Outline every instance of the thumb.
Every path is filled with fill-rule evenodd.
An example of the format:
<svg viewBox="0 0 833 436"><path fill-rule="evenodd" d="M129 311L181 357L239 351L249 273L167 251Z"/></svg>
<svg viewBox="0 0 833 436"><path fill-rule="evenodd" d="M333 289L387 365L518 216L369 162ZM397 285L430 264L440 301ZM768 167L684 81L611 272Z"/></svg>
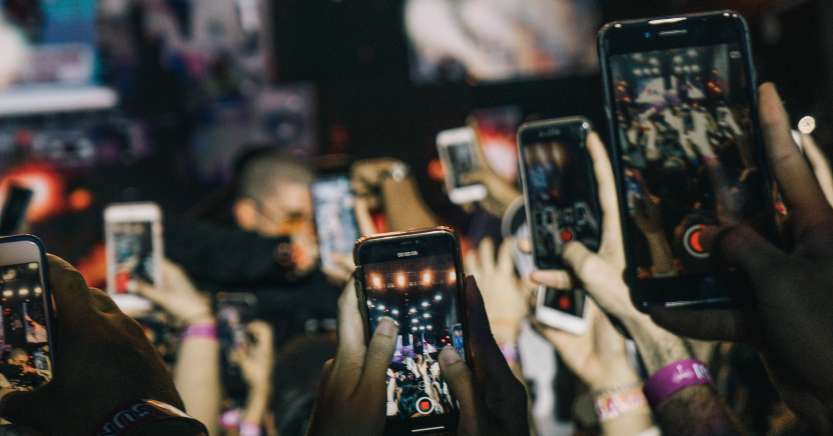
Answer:
<svg viewBox="0 0 833 436"><path fill-rule="evenodd" d="M455 349L451 346L446 346L439 355L439 360L441 371L445 378L454 397L458 400L460 409L460 421L458 433L462 435L480 435L478 421L478 410L485 410L478 397L475 393L472 374L467 366Z"/></svg>
<svg viewBox="0 0 833 436"><path fill-rule="evenodd" d="M588 249L581 242L570 242L565 247L563 253L563 259L568 266L580 281L586 284L596 282L600 275L600 271L605 271L608 265L602 258Z"/></svg>
<svg viewBox="0 0 833 436"><path fill-rule="evenodd" d="M156 287L142 280L137 280L136 291L139 295L145 297L155 303L160 304L164 301L165 292L162 291Z"/></svg>

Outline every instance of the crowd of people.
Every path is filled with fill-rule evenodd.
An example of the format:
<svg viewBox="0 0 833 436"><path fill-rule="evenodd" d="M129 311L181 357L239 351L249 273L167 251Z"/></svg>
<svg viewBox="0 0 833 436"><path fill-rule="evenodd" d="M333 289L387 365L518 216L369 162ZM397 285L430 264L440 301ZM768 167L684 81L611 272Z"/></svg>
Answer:
<svg viewBox="0 0 833 436"><path fill-rule="evenodd" d="M624 76L615 79L625 89L634 85L644 100L622 100L613 115L626 145L617 155L623 160L627 214L645 240L641 277L667 277L702 268L706 261L690 249L700 247L713 254L710 258L746 275L751 288L739 290L754 302L742 309L651 308L648 314L636 309L623 276L626 253L613 164L598 134L590 132L587 142L602 218L585 224L601 233L599 247L568 240L558 249L565 270L534 270L519 263L536 241L506 238L500 242L484 235L496 233L482 228L463 235L465 283L460 283L451 258L438 256L425 274L425 264L399 264L396 270L367 269L368 298L362 302L355 283L353 257L328 250L328 260L322 263L312 191L316 167L275 150L274 146L252 146L236 161L234 181L191 215L164 214L164 258L158 268L143 260L147 253L131 257L136 247L123 247L131 273L119 270L117 292L135 294L151 302L152 310L118 306L110 294L89 286L79 271L56 255L48 255L48 283L54 301L54 322L40 304L37 282L29 265L6 267L0 282L0 435L384 435L386 420L456 412L458 435L531 435L546 434L531 417L531 406L542 389L556 389L560 402L567 405L574 434L624 435L833 434L833 171L812 136L800 135L800 148L793 137L790 121L774 84L764 84L758 90L759 114L748 114L709 90L725 81L718 70L699 76L693 69L665 79L675 84L673 92L654 95L651 83ZM388 157L353 162L348 172L354 217L360 235L431 227L445 223L422 199L415 176L405 163ZM745 189L760 172L751 163L749 129L764 140L765 155L777 183L781 231L790 245L776 247L758 229L702 213L718 208L708 193L716 176L711 161L739 161L740 172L719 175L742 208L757 208L755 195ZM579 335L546 325L535 318L536 293L549 290L584 292L583 316L588 328ZM536 385L524 376L524 368L537 363L518 351L522 335L533 331L556 351L567 374L569 389ZM522 193L484 164L473 176L488 190L480 206L465 210L490 215L496 223ZM698 239L698 247L687 247L691 260L670 244L695 225L722 225L718 237ZM556 175L549 168L561 158L558 149L538 147L533 158L542 168L540 186ZM459 311L443 296L460 287ZM655 382L660 375L685 387L675 390ZM562 192L545 192L537 200L545 203L562 197ZM397 288L396 296L374 294L374 289ZM327 232L337 233L337 222L329 222ZM147 229L126 229L126 232L149 234Z"/></svg>

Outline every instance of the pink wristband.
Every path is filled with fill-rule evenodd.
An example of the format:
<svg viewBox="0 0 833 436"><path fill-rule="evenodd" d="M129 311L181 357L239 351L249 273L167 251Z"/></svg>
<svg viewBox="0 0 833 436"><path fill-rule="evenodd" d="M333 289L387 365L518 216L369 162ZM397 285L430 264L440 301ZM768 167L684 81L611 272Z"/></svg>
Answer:
<svg viewBox="0 0 833 436"><path fill-rule="evenodd" d="M664 367L651 376L644 384L644 390L645 396L652 408L656 408L660 404L675 393L688 387L696 385L712 384L712 380L707 367L703 363L693 359L686 359L674 362Z"/></svg>
<svg viewBox="0 0 833 436"><path fill-rule="evenodd" d="M248 422L242 422L239 428L239 436L261 436L261 429L259 425Z"/></svg>
<svg viewBox="0 0 833 436"><path fill-rule="evenodd" d="M500 345L500 350L508 364L518 363L519 359L519 353L517 345Z"/></svg>
<svg viewBox="0 0 833 436"><path fill-rule="evenodd" d="M198 323L188 326L182 338L199 337L213 339L217 339L217 328L215 322L204 322L202 323Z"/></svg>

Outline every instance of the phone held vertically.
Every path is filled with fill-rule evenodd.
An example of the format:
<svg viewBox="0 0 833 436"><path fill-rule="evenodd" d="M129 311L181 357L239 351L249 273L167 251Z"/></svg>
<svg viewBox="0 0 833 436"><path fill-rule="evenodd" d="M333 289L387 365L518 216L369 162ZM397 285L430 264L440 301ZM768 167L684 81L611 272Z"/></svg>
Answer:
<svg viewBox="0 0 833 436"><path fill-rule="evenodd" d="M360 234L355 214L354 199L349 177L345 173L328 175L317 179L313 182L311 190L315 213L315 220L322 267L337 268L335 256L350 257L353 247Z"/></svg>
<svg viewBox="0 0 833 436"><path fill-rule="evenodd" d="M236 403L235 407L241 407L245 404L248 388L238 361L239 354L243 353L252 340L251 336L247 331L248 325L256 318L257 300L255 294L245 293L230 293L220 292L215 295L215 311L217 319L217 332L221 350L220 359L223 385L229 398Z"/></svg>
<svg viewBox="0 0 833 436"><path fill-rule="evenodd" d="M441 163L444 171L446 186L450 200L456 204L464 204L483 200L487 194L485 186L471 179L471 174L481 168L484 163L481 162L474 147L478 147L476 134L471 127L463 127L443 131L438 134L436 142Z"/></svg>
<svg viewBox="0 0 833 436"><path fill-rule="evenodd" d="M155 203L122 203L108 206L104 211L107 260L107 283L108 291L121 308L128 306L140 310L149 310L151 306L149 302L135 293L138 282L142 281L154 285L160 283L161 271L161 263L163 258L161 212Z"/></svg>
<svg viewBox="0 0 833 436"><path fill-rule="evenodd" d="M39 239L30 235L21 235L0 238L0 314L0 370L4 383L3 389L29 391L39 387L51 380L53 373L52 334L54 309L47 279L47 262L44 249Z"/></svg>
<svg viewBox="0 0 833 436"><path fill-rule="evenodd" d="M463 314L463 273L458 239L451 229L441 227L431 229L378 235L359 239L354 250L354 259L357 265L357 292L369 339L382 317L392 318L398 325L399 331L394 354L387 372L386 434L425 434L451 432L455 430L459 414L457 401L452 395L440 369L439 354L445 346L453 346L464 359L469 360L466 352L467 328Z"/></svg>
<svg viewBox="0 0 833 436"><path fill-rule="evenodd" d="M591 124L581 116L560 119L540 121L525 124L519 129L518 140L527 217L532 236L533 254L536 266L541 269L565 268L561 258L564 246L571 241L579 241L595 252L600 246L600 213L596 191L596 183L590 158L586 148L586 140Z"/></svg>
<svg viewBox="0 0 833 436"><path fill-rule="evenodd" d="M722 225L745 223L774 242L775 226L771 184L758 131L756 82L747 25L740 15L730 10L703 14L610 23L600 31L598 40L603 72L607 109L626 255L626 278L635 306L643 311L652 306L730 306L743 303L743 298L733 294L733 290L743 289L744 278L736 271L717 267L703 243L702 236Z"/></svg>

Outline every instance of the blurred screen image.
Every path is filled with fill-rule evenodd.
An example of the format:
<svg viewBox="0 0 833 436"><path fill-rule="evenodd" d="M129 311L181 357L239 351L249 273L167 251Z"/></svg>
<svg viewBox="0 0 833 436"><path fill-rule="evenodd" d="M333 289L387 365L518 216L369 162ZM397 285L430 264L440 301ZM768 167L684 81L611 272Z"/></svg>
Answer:
<svg viewBox="0 0 833 436"><path fill-rule="evenodd" d="M441 148L441 156L443 163L446 167L446 176L451 189L463 187L472 185L471 178L467 175L480 168L479 161L472 148L474 144L467 142L456 142Z"/></svg>
<svg viewBox="0 0 833 436"><path fill-rule="evenodd" d="M226 404L224 408L241 407L246 397L247 387L239 363L241 357L237 354L242 352L251 340L247 331L248 325L255 318L257 302L255 295L247 293L217 293L216 300L217 332L221 350L220 355L222 378L228 398L233 404Z"/></svg>
<svg viewBox="0 0 833 436"><path fill-rule="evenodd" d="M543 305L551 309L569 314L578 317L582 317L584 313L585 296L584 291L580 289L566 290L562 290L546 287L540 287L539 292L545 292Z"/></svg>
<svg viewBox="0 0 833 436"><path fill-rule="evenodd" d="M406 0L404 7L404 16L406 35L412 49L411 78L417 82L457 81L464 80L478 82L500 81L539 76L550 76L590 71L596 67L595 34L600 22L600 13L594 0L526 0L516 1L494 0Z"/></svg>
<svg viewBox="0 0 833 436"><path fill-rule="evenodd" d="M324 267L336 263L332 255L351 256L355 242L360 237L355 216L350 181L346 176L338 176L316 180L312 187L312 195L315 208L315 221L320 249L321 262Z"/></svg>
<svg viewBox="0 0 833 436"><path fill-rule="evenodd" d="M709 256L699 240L704 227L718 223L718 211L727 214L726 218L745 221L760 230L765 227L768 210L764 179L756 163L749 98L749 75L746 58L737 44L721 44L710 46L681 48L615 55L610 59L615 101L615 117L623 173L629 233L636 235L630 241L638 278L684 275L712 271ZM650 250L658 244L669 245L673 259L666 259L657 251ZM660 272L658 265L673 265Z"/></svg>
<svg viewBox="0 0 833 436"><path fill-rule="evenodd" d="M143 222L113 222L107 224L112 242L113 252L110 258L114 261L113 289L116 294L125 294L133 292L136 281L142 281L153 284L155 275L154 268L154 252L153 223L149 221Z"/></svg>
<svg viewBox="0 0 833 436"><path fill-rule="evenodd" d="M39 262L33 262L24 264L11 265L3 267L0 288L2 310L0 316L0 389L32 390L48 382L52 378L45 294L41 279Z"/></svg>
<svg viewBox="0 0 833 436"><path fill-rule="evenodd" d="M370 331L374 331L382 316L394 319L399 324L399 333L393 358L387 373L388 395L386 412L388 417L398 417L403 420L425 416L441 416L457 410L458 405L441 373L438 359L439 353L445 346L452 345L461 356L465 356L463 326L458 318L457 285L457 274L452 255L437 255L405 260L366 264L364 268L364 276L367 309Z"/></svg>

